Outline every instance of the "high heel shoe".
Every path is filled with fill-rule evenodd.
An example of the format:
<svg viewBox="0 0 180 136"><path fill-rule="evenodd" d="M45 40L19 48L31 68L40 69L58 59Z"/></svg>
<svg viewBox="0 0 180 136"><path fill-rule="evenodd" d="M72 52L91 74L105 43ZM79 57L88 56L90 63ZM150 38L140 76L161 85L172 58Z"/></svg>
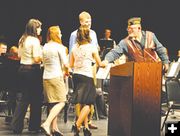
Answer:
<svg viewBox="0 0 180 136"><path fill-rule="evenodd" d="M52 132L53 136L63 136L63 133L61 132L56 131Z"/></svg>
<svg viewBox="0 0 180 136"><path fill-rule="evenodd" d="M92 134L88 128L83 128L83 130L84 136L92 136Z"/></svg>
<svg viewBox="0 0 180 136"><path fill-rule="evenodd" d="M51 133L50 128L47 126L43 124L42 123L41 128L42 132L44 132L46 136L52 136Z"/></svg>
<svg viewBox="0 0 180 136"><path fill-rule="evenodd" d="M79 136L79 132L80 130L78 128L76 124L72 125L72 132L74 132L74 136Z"/></svg>

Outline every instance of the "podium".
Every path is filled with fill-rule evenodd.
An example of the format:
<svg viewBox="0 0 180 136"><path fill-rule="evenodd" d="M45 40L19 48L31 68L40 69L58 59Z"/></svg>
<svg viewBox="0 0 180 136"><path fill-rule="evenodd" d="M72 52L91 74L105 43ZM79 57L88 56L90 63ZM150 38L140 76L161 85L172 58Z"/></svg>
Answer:
<svg viewBox="0 0 180 136"><path fill-rule="evenodd" d="M127 63L110 68L110 80L109 103L109 108L108 129L108 136L160 136L161 112L161 96L162 74L162 63L140 62L127 62Z"/></svg>

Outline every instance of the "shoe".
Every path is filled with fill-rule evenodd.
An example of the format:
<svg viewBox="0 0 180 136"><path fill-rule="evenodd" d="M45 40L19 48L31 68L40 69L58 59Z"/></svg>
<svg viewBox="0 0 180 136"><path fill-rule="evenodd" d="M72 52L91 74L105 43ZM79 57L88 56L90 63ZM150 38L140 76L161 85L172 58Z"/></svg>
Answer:
<svg viewBox="0 0 180 136"><path fill-rule="evenodd" d="M23 132L18 130L13 130L13 133L16 134L21 134Z"/></svg>
<svg viewBox="0 0 180 136"><path fill-rule="evenodd" d="M49 127L43 124L42 123L41 128L42 132L45 133L46 136L51 136L51 132Z"/></svg>
<svg viewBox="0 0 180 136"><path fill-rule="evenodd" d="M107 117L103 115L99 115L99 119L107 119Z"/></svg>
<svg viewBox="0 0 180 136"><path fill-rule="evenodd" d="M161 116L166 116L166 111L162 110L161 111Z"/></svg>
<svg viewBox="0 0 180 136"><path fill-rule="evenodd" d="M98 129L98 127L93 124L88 124L89 129Z"/></svg>
<svg viewBox="0 0 180 136"><path fill-rule="evenodd" d="M72 132L74 132L74 136L79 136L79 134L80 130L78 129L76 124L72 125Z"/></svg>
<svg viewBox="0 0 180 136"><path fill-rule="evenodd" d="M83 128L83 130L84 136L91 136L92 134L88 128Z"/></svg>
<svg viewBox="0 0 180 136"><path fill-rule="evenodd" d="M63 136L63 133L62 132L54 131L53 133L52 131L52 136Z"/></svg>

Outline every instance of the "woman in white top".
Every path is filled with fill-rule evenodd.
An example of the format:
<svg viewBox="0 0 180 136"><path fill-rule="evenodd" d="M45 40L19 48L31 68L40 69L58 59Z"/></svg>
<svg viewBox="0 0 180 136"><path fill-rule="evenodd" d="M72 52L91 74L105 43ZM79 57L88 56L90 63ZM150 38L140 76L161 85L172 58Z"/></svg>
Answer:
<svg viewBox="0 0 180 136"><path fill-rule="evenodd" d="M57 121L57 117L59 113L63 108L65 104L67 91L65 87L64 79L63 70L62 68L66 69L67 74L68 72L68 63L65 48L62 44L61 37L61 32L59 26L52 26L48 29L47 38L47 42L49 42L45 44L43 48L43 60L44 68L43 79L44 95L49 107L50 111L48 116L46 120L41 126L46 134L47 135L51 135L51 133L54 135L62 136L63 135L58 128Z"/></svg>
<svg viewBox="0 0 180 136"><path fill-rule="evenodd" d="M72 128L73 131L75 136L79 136L79 134L80 128L83 122L85 127L83 130L85 136L90 136L91 134L88 127L88 115L90 112L90 105L94 104L96 96L96 92L93 77L92 65L94 61L94 58L98 66L102 66L101 63L97 48L91 44L91 39L89 35L90 29L86 26L80 26L80 27L77 32L77 46L74 47L71 54L70 55L70 67L74 68L73 73L74 93L74 102L75 104L79 104L81 105L81 109L80 114L75 124Z"/></svg>
<svg viewBox="0 0 180 136"><path fill-rule="evenodd" d="M19 46L18 55L20 58L20 66L18 72L20 84L19 82L19 90L20 92L15 111L12 121L11 125L14 132L15 133L21 133L23 129L24 119L29 103L30 105L30 120L28 128L29 131L33 131L38 132L40 129L41 118L41 114L42 98L43 98L42 91L42 77L41 73L40 65L42 58L40 42L38 38L38 34L39 36L41 32L41 24L42 24L39 20L35 19L30 19L26 25L25 31L19 41Z"/></svg>

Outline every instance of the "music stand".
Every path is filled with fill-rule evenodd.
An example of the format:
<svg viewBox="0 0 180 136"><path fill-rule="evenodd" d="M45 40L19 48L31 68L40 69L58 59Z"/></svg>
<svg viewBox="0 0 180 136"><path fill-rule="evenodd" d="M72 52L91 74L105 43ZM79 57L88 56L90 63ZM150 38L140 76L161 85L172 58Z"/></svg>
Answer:
<svg viewBox="0 0 180 136"><path fill-rule="evenodd" d="M99 43L101 50L106 49L112 49L113 48L113 44L114 44L113 40L110 40L100 39Z"/></svg>

